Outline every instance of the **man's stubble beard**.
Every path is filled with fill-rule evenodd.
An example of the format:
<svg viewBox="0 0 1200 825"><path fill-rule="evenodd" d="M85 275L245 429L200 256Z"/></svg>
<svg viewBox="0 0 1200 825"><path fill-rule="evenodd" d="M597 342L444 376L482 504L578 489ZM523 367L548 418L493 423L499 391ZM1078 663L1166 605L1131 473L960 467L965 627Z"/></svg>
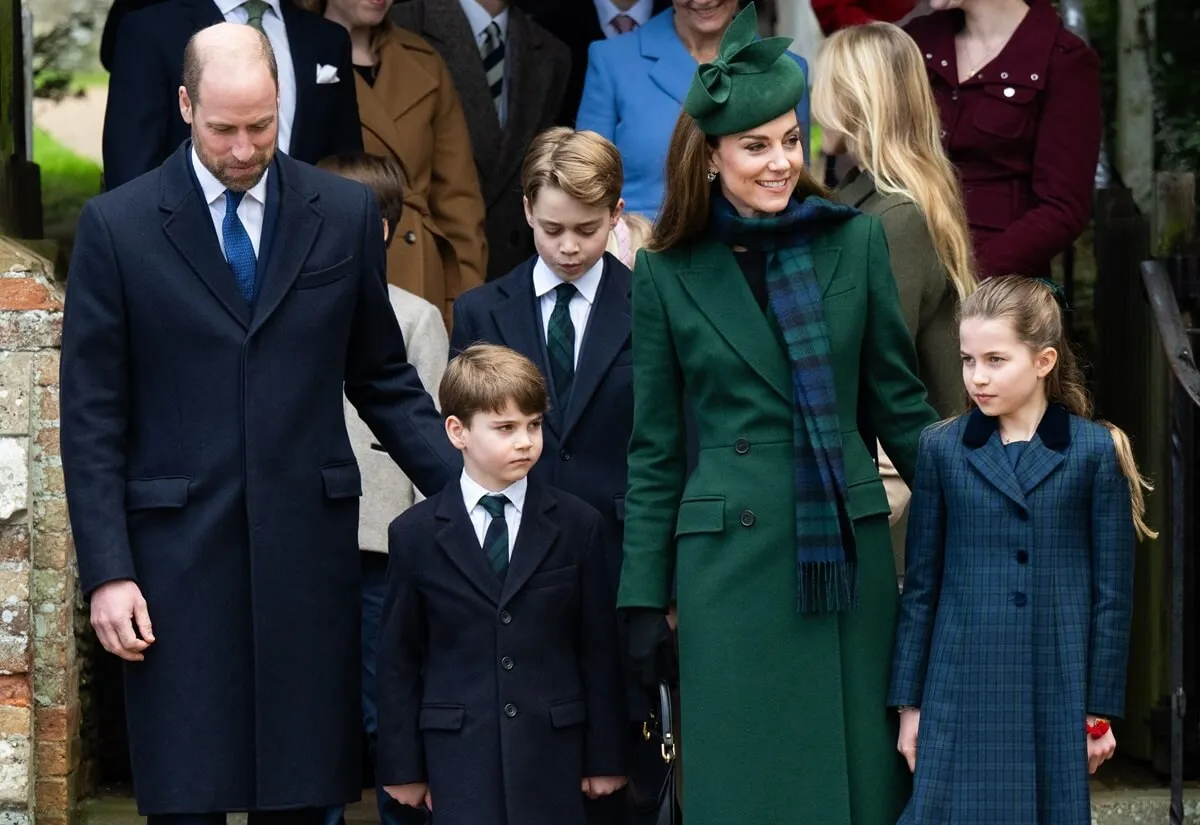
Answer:
<svg viewBox="0 0 1200 825"><path fill-rule="evenodd" d="M219 163L209 155L193 129L192 141L197 154L204 167L228 190L234 192L245 192L250 190L260 181L273 160L277 147L278 136L269 149L261 151L256 151L252 159L259 170L252 179L247 177L235 178L230 175L227 170L228 164Z"/></svg>

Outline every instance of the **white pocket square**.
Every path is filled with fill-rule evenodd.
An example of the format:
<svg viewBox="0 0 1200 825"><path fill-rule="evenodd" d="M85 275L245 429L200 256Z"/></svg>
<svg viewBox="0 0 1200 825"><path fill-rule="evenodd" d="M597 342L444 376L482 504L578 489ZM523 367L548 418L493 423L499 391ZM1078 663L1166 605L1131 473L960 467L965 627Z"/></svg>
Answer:
<svg viewBox="0 0 1200 825"><path fill-rule="evenodd" d="M334 84L340 81L338 76L337 67L333 65L318 64L316 68L316 84Z"/></svg>

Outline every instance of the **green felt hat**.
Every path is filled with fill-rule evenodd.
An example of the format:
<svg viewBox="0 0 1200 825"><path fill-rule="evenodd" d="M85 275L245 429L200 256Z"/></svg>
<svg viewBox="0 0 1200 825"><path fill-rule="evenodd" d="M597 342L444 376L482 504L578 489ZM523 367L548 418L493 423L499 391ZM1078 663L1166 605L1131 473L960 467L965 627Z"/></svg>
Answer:
<svg viewBox="0 0 1200 825"><path fill-rule="evenodd" d="M796 107L804 97L807 85L804 73L795 60L786 53L792 39L784 37L757 39L757 13L752 2L737 15L723 36L716 60L698 67L683 107L707 136L721 136L740 132L771 121Z"/></svg>

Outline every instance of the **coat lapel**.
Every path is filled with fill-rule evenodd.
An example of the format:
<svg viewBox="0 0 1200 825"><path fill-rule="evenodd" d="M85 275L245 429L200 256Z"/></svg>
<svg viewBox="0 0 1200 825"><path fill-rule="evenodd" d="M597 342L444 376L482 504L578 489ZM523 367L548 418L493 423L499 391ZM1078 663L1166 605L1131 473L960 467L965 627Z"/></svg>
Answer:
<svg viewBox="0 0 1200 825"><path fill-rule="evenodd" d="M464 503L459 483L453 482L446 486L440 494L435 516L438 523L436 539L453 563L479 592L491 602L498 603L501 595L501 582L491 567L476 535Z"/></svg>
<svg viewBox="0 0 1200 825"><path fill-rule="evenodd" d="M740 269L728 246L714 242L697 244L692 253L691 267L680 273L681 283L701 311L718 332L755 372L789 402L793 400L791 373L783 347L740 275Z"/></svg>
<svg viewBox="0 0 1200 825"><path fill-rule="evenodd" d="M294 150L298 137L317 127L308 123L308 101L312 101L317 90L316 77L317 58L316 45L318 39L308 24L307 13L294 3L284 0L281 4L285 26L288 34L288 45L293 64L296 90L296 107L292 125L290 149ZM350 78L341 78L341 82L350 82Z"/></svg>
<svg viewBox="0 0 1200 825"><path fill-rule="evenodd" d="M289 242L272 244L269 257L261 268L263 273L256 303L251 332L260 328L275 310L293 284L317 237L323 220L315 205L318 195L311 191L302 192L293 187L297 177L291 164L295 163L282 154L277 154L271 173L279 176L279 203L276 222L287 234Z"/></svg>
<svg viewBox="0 0 1200 825"><path fill-rule="evenodd" d="M578 361L571 400L563 427L562 440L566 440L579 420L615 358L629 340L631 328L630 305L631 276L626 268L620 265L606 253L604 270L595 303L590 312Z"/></svg>
<svg viewBox="0 0 1200 825"><path fill-rule="evenodd" d="M504 606L515 596L544 561L559 533L559 527L547 516L557 505L551 493L532 481L527 488L525 506L509 566L501 591L500 606Z"/></svg>
<svg viewBox="0 0 1200 825"><path fill-rule="evenodd" d="M437 90L437 82L394 36L387 36L380 47L379 73L373 88L356 71L355 79L360 118L363 128L373 134L403 163L406 153L397 121L420 101Z"/></svg>
<svg viewBox="0 0 1200 825"><path fill-rule="evenodd" d="M651 80L666 94L682 105L688 93L697 65L680 40L675 30L673 12L656 15L634 34L639 38L642 57L656 61L649 74Z"/></svg>
<svg viewBox="0 0 1200 825"><path fill-rule="evenodd" d="M1070 442L1070 417L1065 408L1057 404L1050 404L1038 426L1037 432L1017 464L1016 475L1023 491L1027 495L1059 467L1066 460L1065 451Z"/></svg>
<svg viewBox="0 0 1200 825"><path fill-rule="evenodd" d="M1065 452L1070 442L1070 415L1062 405L1051 403L1045 412L1035 434L1018 461L1015 471L1001 441L996 418L985 415L977 408L972 410L963 434L963 443L968 448L967 459L986 480L1027 511L1026 497L1065 461Z"/></svg>
<svg viewBox="0 0 1200 825"><path fill-rule="evenodd" d="M507 278L504 286L506 298L492 309L491 314L505 346L524 354L532 360L545 377L550 375L538 304L532 286L532 261L527 261L514 275ZM562 417L565 412L554 407L546 417L546 422L557 434L563 431Z"/></svg>
<svg viewBox="0 0 1200 825"><path fill-rule="evenodd" d="M221 305L246 329L250 323L250 310L236 283L232 270L223 256L208 207L201 194L190 167L191 141L186 141L162 166L160 194L160 209L168 214L163 226L166 235L181 257L202 281Z"/></svg>
<svg viewBox="0 0 1200 825"><path fill-rule="evenodd" d="M1024 510L1028 510L1027 502L1013 470L1011 461L1005 453L998 431L994 431L983 445L967 451L967 460L981 475L989 483L1012 500Z"/></svg>
<svg viewBox="0 0 1200 825"><path fill-rule="evenodd" d="M507 179L507 171L523 163L526 149L538 130L552 78L545 68L543 62L544 41L529 19L514 6L509 6L507 47L505 52L506 70L507 119L503 136L499 164L503 179Z"/></svg>

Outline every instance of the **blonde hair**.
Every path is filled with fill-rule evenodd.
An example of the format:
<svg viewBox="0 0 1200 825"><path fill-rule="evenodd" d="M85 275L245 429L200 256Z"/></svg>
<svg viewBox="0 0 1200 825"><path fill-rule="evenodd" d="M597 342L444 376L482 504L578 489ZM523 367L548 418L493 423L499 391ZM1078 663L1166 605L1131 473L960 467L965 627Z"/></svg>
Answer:
<svg viewBox="0 0 1200 825"><path fill-rule="evenodd" d="M668 150L665 173L665 195L647 248L657 252L686 244L702 236L709 222L711 186L707 176L713 152L721 139L706 136L691 116L683 112L676 123ZM827 195L827 191L805 168L800 170L796 196L802 200L810 195Z"/></svg>
<svg viewBox="0 0 1200 825"><path fill-rule="evenodd" d="M977 283L973 250L957 173L945 154L940 138L941 122L920 52L914 41L901 29L889 23L876 22L843 29L830 36L822 46L815 65L812 114L824 127L845 135L850 153L873 177L880 193L902 196L912 201L924 216L937 255L961 299L970 295Z"/></svg>
<svg viewBox="0 0 1200 825"><path fill-rule="evenodd" d="M550 186L591 207L603 207L613 211L618 207L623 186L623 165L619 152L612 143L595 132L574 130L567 127L555 127L542 132L533 139L526 154L521 175L523 194L532 205L543 188Z"/></svg>
<svg viewBox="0 0 1200 825"><path fill-rule="evenodd" d="M628 268L632 269L637 251L647 245L654 227L645 217L625 211L610 232L606 248L607 252L621 260Z"/></svg>
<svg viewBox="0 0 1200 825"><path fill-rule="evenodd" d="M444 417L456 416L469 428L473 416L481 412L500 413L512 400L524 415L544 414L548 407L548 394L546 382L538 368L530 359L507 347L487 344L474 344L461 352L447 367L439 387L439 403Z"/></svg>
<svg viewBox="0 0 1200 825"><path fill-rule="evenodd" d="M1050 347L1057 351L1058 361L1046 378L1045 388L1048 402L1061 404L1076 416L1091 419L1093 415L1092 401L1085 387L1081 369L1066 337L1058 288L1043 280L1017 276L1001 276L987 279L961 306L961 319L1001 320L1009 322L1018 338L1035 353ZM1159 535L1146 524L1144 492L1154 489L1137 468L1130 440L1122 430L1109 422L1100 421L1111 433L1120 467L1129 484L1133 517L1138 538L1155 538Z"/></svg>

